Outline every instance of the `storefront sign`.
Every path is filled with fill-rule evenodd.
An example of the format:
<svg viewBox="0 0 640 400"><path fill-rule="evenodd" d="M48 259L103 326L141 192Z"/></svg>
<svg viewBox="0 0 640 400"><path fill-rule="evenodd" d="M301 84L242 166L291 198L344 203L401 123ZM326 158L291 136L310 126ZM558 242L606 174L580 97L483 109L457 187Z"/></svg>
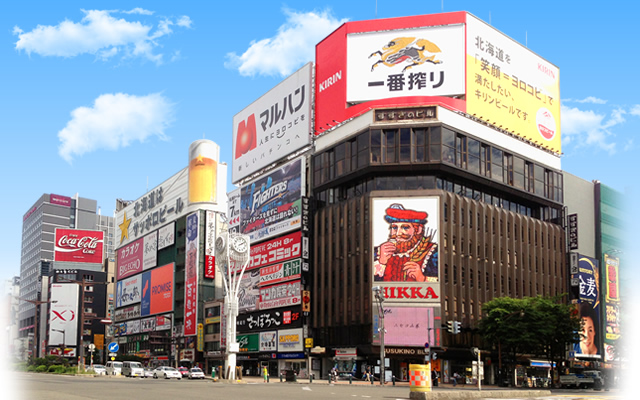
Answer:
<svg viewBox="0 0 640 400"><path fill-rule="evenodd" d="M413 121L437 120L436 107L431 105L430 107L410 108L380 109L375 110L374 115L374 122L380 123L381 122Z"/></svg>
<svg viewBox="0 0 640 400"><path fill-rule="evenodd" d="M285 309L267 310L238 315L236 322L236 328L238 332L248 332L268 329L281 328L298 328L302 326L302 321L300 307L297 306Z"/></svg>
<svg viewBox="0 0 640 400"><path fill-rule="evenodd" d="M114 321L118 322L131 319L138 318L140 317L140 304L135 305L115 310L114 317Z"/></svg>
<svg viewBox="0 0 640 400"><path fill-rule="evenodd" d="M175 222L171 222L171 223L162 227L158 231L158 250L165 248L174 244L175 238Z"/></svg>
<svg viewBox="0 0 640 400"><path fill-rule="evenodd" d="M297 231L268 241L257 244L252 244L250 251L251 260L247 269L250 270L276 263L290 260L301 257L308 260L309 252L308 238L302 236L301 232Z"/></svg>
<svg viewBox="0 0 640 400"><path fill-rule="evenodd" d="M278 352L298 352L303 351L303 339L302 328L298 329L278 330Z"/></svg>
<svg viewBox="0 0 640 400"><path fill-rule="evenodd" d="M260 286L266 286L291 280L300 279L301 275L301 259L296 259L288 262L280 263L265 267L260 269Z"/></svg>
<svg viewBox="0 0 640 400"><path fill-rule="evenodd" d="M260 344L259 351L264 352L273 352L277 351L277 331L269 331L265 332L259 332Z"/></svg>
<svg viewBox="0 0 640 400"><path fill-rule="evenodd" d="M205 257L204 276L205 278L214 279L215 277L215 251L214 246L216 238L216 217L214 211L206 211L205 232Z"/></svg>
<svg viewBox="0 0 640 400"><path fill-rule="evenodd" d="M185 272L184 328L184 336L196 335L197 323L198 277L199 253L199 225L198 212L187 215L186 230L186 249Z"/></svg>
<svg viewBox="0 0 640 400"><path fill-rule="evenodd" d="M260 290L260 298L259 309L262 310L274 308L284 307L301 304L301 285L300 281L296 281L262 288Z"/></svg>

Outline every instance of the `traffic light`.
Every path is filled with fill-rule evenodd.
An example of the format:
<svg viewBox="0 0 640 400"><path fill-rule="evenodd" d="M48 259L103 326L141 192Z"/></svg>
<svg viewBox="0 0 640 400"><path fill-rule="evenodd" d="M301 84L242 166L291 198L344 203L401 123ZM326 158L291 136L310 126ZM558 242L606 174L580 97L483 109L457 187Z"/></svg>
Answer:
<svg viewBox="0 0 640 400"><path fill-rule="evenodd" d="M457 321L454 321L453 328L453 334L459 334L460 332L460 328L461 322Z"/></svg>
<svg viewBox="0 0 640 400"><path fill-rule="evenodd" d="M450 320L448 321L447 322L447 330L448 332L453 334L454 332L454 321Z"/></svg>

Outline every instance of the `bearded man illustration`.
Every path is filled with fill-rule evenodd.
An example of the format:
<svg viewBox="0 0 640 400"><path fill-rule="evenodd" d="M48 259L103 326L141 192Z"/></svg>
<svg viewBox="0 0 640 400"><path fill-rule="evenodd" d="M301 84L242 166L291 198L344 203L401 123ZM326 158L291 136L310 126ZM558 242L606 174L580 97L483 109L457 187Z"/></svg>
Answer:
<svg viewBox="0 0 640 400"><path fill-rule="evenodd" d="M399 281L438 282L437 243L431 240L435 237L435 230L426 229L428 213L424 212L406 209L400 204L392 204L386 210L385 220L389 223L389 235L388 240L375 248L374 261L374 281Z"/></svg>

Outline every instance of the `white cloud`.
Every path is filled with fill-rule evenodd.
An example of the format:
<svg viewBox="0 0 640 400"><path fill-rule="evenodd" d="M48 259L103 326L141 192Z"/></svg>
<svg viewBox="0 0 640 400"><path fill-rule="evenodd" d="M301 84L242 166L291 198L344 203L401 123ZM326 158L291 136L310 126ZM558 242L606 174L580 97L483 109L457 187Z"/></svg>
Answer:
<svg viewBox="0 0 640 400"><path fill-rule="evenodd" d="M614 126L623 122L622 114L621 110L616 110L612 113L612 117L605 122L605 115L596 113L590 110L581 110L577 108L573 108L561 105L561 120L563 140L563 145L572 144L578 146L596 146L610 154L614 154L616 150L616 144L611 141L613 134L609 129Z"/></svg>
<svg viewBox="0 0 640 400"><path fill-rule="evenodd" d="M181 26L186 28L190 28L192 24L192 20L187 16L182 16L176 21L176 25Z"/></svg>
<svg viewBox="0 0 640 400"><path fill-rule="evenodd" d="M13 28L13 33L19 37L15 46L16 50L23 50L28 54L34 53L44 56L73 57L84 54L92 54L101 60L107 60L120 53L124 57L143 57L158 64L162 63L163 56L154 52L162 45L155 40L172 32L170 26L175 23L168 19L162 19L152 35L153 26L137 21L130 21L114 18L109 10L82 10L85 15L80 22L66 20L55 26L39 25L30 32L25 32L17 26ZM151 15L153 12L137 8L125 13ZM178 20L179 26L184 27L190 24L190 19L184 15ZM189 21L187 25L185 18Z"/></svg>
<svg viewBox="0 0 640 400"><path fill-rule="evenodd" d="M147 139L154 136L166 141L165 130L172 124L174 112L174 105L165 97L158 93L151 94L146 96L138 96L119 93L101 95L94 102L93 107L79 107L71 112L71 119L63 129L57 133L61 143L59 147L59 155L70 164L74 156L78 156L101 149L116 150L121 147L125 147L136 141L143 142Z"/></svg>
<svg viewBox="0 0 640 400"><path fill-rule="evenodd" d="M123 13L128 14L132 14L149 15L153 15L154 13L155 12L151 11L138 7L128 11L122 11Z"/></svg>
<svg viewBox="0 0 640 400"><path fill-rule="evenodd" d="M592 96L589 96L581 100L574 100L575 102L582 103L601 104L606 104L607 102L607 100L600 99Z"/></svg>
<svg viewBox="0 0 640 400"><path fill-rule="evenodd" d="M249 48L242 54L228 53L225 67L238 70L242 76L266 75L265 76L279 75L283 77L287 76L304 63L313 60L315 55L315 45L321 40L347 20L337 20L328 11L300 13L289 10L283 10L288 20L280 26L275 36L251 42Z"/></svg>
<svg viewBox="0 0 640 400"><path fill-rule="evenodd" d="M636 105L635 105L630 109L629 113L632 115L636 116L640 116L640 104Z"/></svg>

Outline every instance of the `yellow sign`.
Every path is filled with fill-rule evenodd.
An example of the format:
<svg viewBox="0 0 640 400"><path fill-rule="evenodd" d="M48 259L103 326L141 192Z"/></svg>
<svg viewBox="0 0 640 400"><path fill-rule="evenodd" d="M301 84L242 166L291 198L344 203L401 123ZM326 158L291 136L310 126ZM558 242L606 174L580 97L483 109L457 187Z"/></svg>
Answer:
<svg viewBox="0 0 640 400"><path fill-rule="evenodd" d="M198 351L202 352L204 347L204 338L203 325L204 324L200 323L197 326L197 351Z"/></svg>
<svg viewBox="0 0 640 400"><path fill-rule="evenodd" d="M555 66L478 19L468 14L467 19L466 95L467 113L553 152L561 153L560 116L560 98L559 69Z"/></svg>
<svg viewBox="0 0 640 400"><path fill-rule="evenodd" d="M98 350L102 350L104 347L104 335L102 334L94 334L94 343L96 347Z"/></svg>
<svg viewBox="0 0 640 400"><path fill-rule="evenodd" d="M313 338L306 338L305 341L305 348L312 348L313 346Z"/></svg>
<svg viewBox="0 0 640 400"><path fill-rule="evenodd" d="M205 318L205 324L209 324L220 323L220 316L215 317Z"/></svg>
<svg viewBox="0 0 640 400"><path fill-rule="evenodd" d="M115 357L111 357L111 361L114 361L115 359Z"/></svg>

